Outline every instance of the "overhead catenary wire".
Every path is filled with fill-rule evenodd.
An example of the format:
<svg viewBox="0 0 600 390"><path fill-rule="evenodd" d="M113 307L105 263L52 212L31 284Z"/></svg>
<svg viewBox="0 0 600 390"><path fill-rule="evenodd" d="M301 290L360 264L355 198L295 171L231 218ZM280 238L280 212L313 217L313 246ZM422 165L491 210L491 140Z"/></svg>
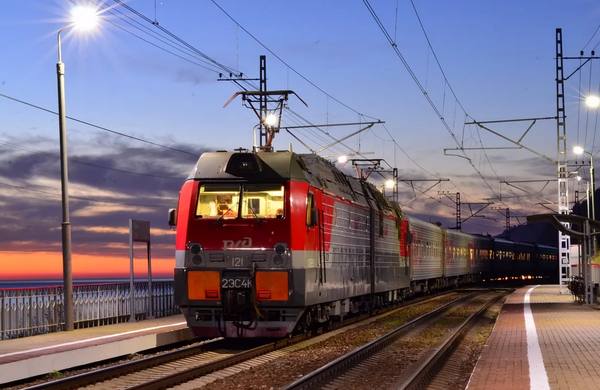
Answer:
<svg viewBox="0 0 600 390"><path fill-rule="evenodd" d="M351 111L359 115L375 120L379 120L379 119L365 114L347 104L328 92L288 63L273 50L270 48L255 35L239 22L215 0L210 0L221 12L257 43L277 59L290 70L309 84L334 101Z"/></svg>
<svg viewBox="0 0 600 390"><path fill-rule="evenodd" d="M123 202L110 201L94 199L88 197L75 195L70 195L71 199L82 201L90 203L103 204L122 206L133 207L143 207L161 209L165 208L165 205L149 204L134 204ZM19 185L4 182L0 182L0 186L8 187L22 191L47 195L53 196L59 199L61 196L59 192L53 192L53 187L41 186L43 189L33 188L29 186Z"/></svg>
<svg viewBox="0 0 600 390"><path fill-rule="evenodd" d="M132 31L128 29L113 21L109 21L112 25L121 30L129 34L130 34L138 39L147 43L167 53L177 57L187 62L200 67L211 72L218 73L218 71L194 60L189 58L187 58L168 49L146 39Z"/></svg>
<svg viewBox="0 0 600 390"><path fill-rule="evenodd" d="M221 69L223 71L237 73L232 69L212 58L202 51L164 27L164 26L157 25L149 18L144 15L140 12L125 4L119 0L112 0L117 4L122 6L129 11L149 24L159 29L167 35L191 50L195 53L199 53L202 57ZM306 123L314 126L314 124L306 119L290 108L286 108L286 111L294 115L299 119ZM253 89L257 89L256 85L250 81L246 80L240 80L239 83ZM330 134L322 129L317 128L321 133L331 137L335 140ZM346 144L341 145L360 155L360 152L357 152ZM359 113L361 115L367 117L366 115ZM294 71L296 69L289 68ZM335 99L332 95L331 99Z"/></svg>
<svg viewBox="0 0 600 390"><path fill-rule="evenodd" d="M197 154L189 151L177 148L139 137L120 131L113 130L103 126L71 116L66 116L66 118L72 121L103 131L116 135L140 142L187 155L197 158ZM0 93L0 97L15 102L58 116L58 112L42 106L2 93Z"/></svg>
<svg viewBox="0 0 600 390"><path fill-rule="evenodd" d="M600 23L596 28L593 33L582 48L581 50L585 50L590 43L591 43L594 38L598 33L600 30Z"/></svg>
<svg viewBox="0 0 600 390"><path fill-rule="evenodd" d="M589 70L588 87L588 95L592 94L591 93L592 85L592 75L593 65L592 67L593 62L591 60L590 62ZM589 114L589 110L586 110L585 127L585 139L584 143L587 147L588 143L588 130Z"/></svg>
<svg viewBox="0 0 600 390"><path fill-rule="evenodd" d="M195 49L194 46L167 30L162 26L156 26L152 21L152 20L146 17L138 11L134 11L134 14L143 19L148 23L153 25L168 33L167 34L183 44L187 47ZM320 86L313 85L331 99L343 105L346 105L322 89ZM250 36L258 41L257 42L273 55L280 60L282 60L276 53L267 47L254 36ZM289 69L296 73L301 77L308 79L306 80L310 85L312 80L305 78L307 77L299 73L296 69L291 67L287 62L282 61ZM358 155L362 156L362 153L346 144L341 145L349 150L354 152ZM229 15L228 15L240 29L250 35L248 30L247 30L239 23ZM122 5L127 9L131 11L133 9L119 0L113 0L118 4ZM485 181L483 174L473 165L469 158L469 162L479 175ZM240 81L240 83L247 85L252 88L256 89L256 86L247 81ZM374 117L365 115L350 107L346 107L354 112L367 117L375 119ZM317 128L318 131L330 137L332 136L327 132ZM305 121L307 123L312 124L311 122L306 120L307 119L299 115L298 119ZM210 61L223 67L223 65L214 60ZM294 114L298 114L289 108L287 111ZM493 189L486 181L486 184L493 193ZM218 4L215 1L215 5L220 8ZM210 58L204 53L205 58ZM225 66L224 71L229 71ZM439 116L442 117L441 113Z"/></svg>
<svg viewBox="0 0 600 390"><path fill-rule="evenodd" d="M577 143L579 146L580 142L580 124L581 104L581 98L578 99L577 112ZM578 75L578 95L581 96L582 72L580 71ZM582 58L578 61L580 62L580 67L582 64Z"/></svg>
<svg viewBox="0 0 600 390"><path fill-rule="evenodd" d="M396 55L398 57L426 100L442 123L442 124L457 145L458 149L462 151L464 157L482 180L491 192L492 194L496 194L496 192L479 169L474 164L471 159L465 153L454 131L452 130L437 106L430 96L430 95L414 72L412 68L392 38L374 9L368 0L363 0L364 4Z"/></svg>
<svg viewBox="0 0 600 390"><path fill-rule="evenodd" d="M457 95L445 72L443 67L433 46L423 22L413 0L410 0L411 5L425 39L437 65L439 70L443 77L444 83L444 95L443 99L445 107L445 101L446 85L454 98L455 104L453 118L453 124L452 128L455 128L456 106L458 105L463 112L466 118L472 118L467 111L462 102ZM499 178L497 173L485 148L481 137L479 127L477 131L478 140L482 148L482 151L490 168L499 181ZM461 149L464 144L461 142ZM444 113L444 108L441 112Z"/></svg>
<svg viewBox="0 0 600 390"><path fill-rule="evenodd" d="M327 92L303 75L290 65L250 32L215 2L215 4L223 12L241 29L254 39L262 46L266 49L285 65L290 70L297 74L323 93L329 98L345 106L348 106ZM290 108L286 108L286 111L300 120L315 127L315 131L308 129L306 131L311 133L314 137L318 139L325 144L323 136L330 138L330 139L335 141L338 140L328 132L323 129L316 126L311 122ZM365 157L360 151L342 142L339 145L355 155ZM251 88L256 89L258 87L249 81L243 80L240 82ZM154 25L149 18L143 16L140 12L136 11L134 14L141 17L145 21ZM367 118L375 118L364 114L350 107L346 107L361 116ZM180 37L176 37L178 42L183 42L188 47L193 47L192 45L186 42ZM341 155L345 152L339 150L339 148L335 147ZM398 145L398 142L394 139L394 143ZM169 33L170 36L176 36L172 33ZM320 137L316 131L318 131L321 135ZM131 10L133 8L129 7L127 9ZM223 71L228 71L224 67ZM164 26L161 30L165 31ZM121 3L119 1L115 0L117 3ZM214 63L218 63L217 61L213 61ZM393 137L390 132L390 136Z"/></svg>
<svg viewBox="0 0 600 390"><path fill-rule="evenodd" d="M157 40L182 54L192 57L196 60L202 62L207 69L219 73L219 68L196 53L169 36L154 29L146 25L127 13L122 11L117 7L113 7L107 12L130 26L152 38Z"/></svg>
<svg viewBox="0 0 600 390"><path fill-rule="evenodd" d="M120 0L112 0L117 4L126 9L140 18L144 20L175 40L180 43L206 60L211 63L227 72L237 74L241 73L239 71L232 68L221 63L216 60L187 42L160 24L156 24L153 20L149 18L142 13L133 8L124 2Z"/></svg>
<svg viewBox="0 0 600 390"><path fill-rule="evenodd" d="M598 122L598 115L600 110L595 110L594 130L591 152L594 153L595 149L596 138L597 134ZM600 80L599 78L598 84L598 88L600 91Z"/></svg>
<svg viewBox="0 0 600 390"><path fill-rule="evenodd" d="M169 176L153 174L145 172L141 172L133 171L125 169L113 167L108 166L87 161L83 159L76 157L69 157L69 161L77 165L83 165L105 170L113 171L129 175L137 176L150 177L158 179L175 180L182 181L186 176ZM0 145L8 146L12 149L16 149L21 150L28 152L34 152L34 150L30 148L26 148L21 145L5 141L0 143Z"/></svg>
<svg viewBox="0 0 600 390"><path fill-rule="evenodd" d="M436 62L445 82L445 85L447 85L451 92L455 100L465 114L469 114L468 113L452 87L440 62L436 52L429 38L428 34L426 30L416 7L413 0L410 0L411 5L419 24L425 38L427 42L429 48Z"/></svg>

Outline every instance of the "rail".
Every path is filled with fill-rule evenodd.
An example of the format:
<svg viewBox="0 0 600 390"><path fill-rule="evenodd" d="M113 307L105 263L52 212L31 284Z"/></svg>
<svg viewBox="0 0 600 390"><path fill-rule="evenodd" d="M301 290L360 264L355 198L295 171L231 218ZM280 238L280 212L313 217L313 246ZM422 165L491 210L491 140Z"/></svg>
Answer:
<svg viewBox="0 0 600 390"><path fill-rule="evenodd" d="M359 362L376 353L408 330L414 327L432 317L447 310L459 302L465 301L474 295L470 294L455 299L402 325L380 337L342 356L306 375L292 383L287 385L284 389L288 390L295 389L309 389L318 388L324 383L355 365Z"/></svg>
<svg viewBox="0 0 600 390"><path fill-rule="evenodd" d="M405 380L400 383L396 384L395 388L405 390L413 390L426 388L428 383L438 374L441 367L475 321L479 318L493 305L494 305L507 294L500 294L485 304L476 312L472 314L455 330L448 335L444 340Z"/></svg>
<svg viewBox="0 0 600 390"><path fill-rule="evenodd" d="M248 360L311 338L312 334L302 334L270 342L229 356L205 360L202 355L203 352L218 350L232 350L224 344L225 340L220 338L209 340L201 344L146 357L138 360L110 365L79 374L26 387L27 390L78 388L109 379L113 379L126 375L135 374L126 378L129 390L138 389L150 390L166 388L210 374ZM376 317L388 315L398 310L435 299L449 293L445 292L431 296L418 298L400 304L383 312ZM365 314L332 326L332 330L355 324L373 317ZM169 365L167 370L162 369L165 365Z"/></svg>
<svg viewBox="0 0 600 390"><path fill-rule="evenodd" d="M64 330L63 305L63 289L61 285L52 287L16 288L0 289L0 339L9 339L29 336ZM122 283L106 283L75 285L73 290L75 328L82 328L119 323L129 321L131 312L130 291L129 283ZM173 281L153 281L152 286L152 300L148 290L148 282L135 282L134 289L135 302L134 307L135 316L136 320L172 315L178 313L178 308L174 305L173 294Z"/></svg>

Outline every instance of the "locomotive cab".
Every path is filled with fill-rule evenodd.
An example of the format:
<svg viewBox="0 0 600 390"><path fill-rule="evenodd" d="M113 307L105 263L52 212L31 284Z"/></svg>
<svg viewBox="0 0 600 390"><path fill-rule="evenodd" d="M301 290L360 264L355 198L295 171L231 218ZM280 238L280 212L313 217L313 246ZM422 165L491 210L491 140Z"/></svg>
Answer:
<svg viewBox="0 0 600 390"><path fill-rule="evenodd" d="M290 189L290 152L265 153L267 162L256 153L215 152L202 154L193 173L183 185L176 214L177 235L175 280L177 304L181 307L192 330L199 336L253 337L260 336L278 337L290 334L302 310L292 307L294 298L290 235L292 219Z"/></svg>

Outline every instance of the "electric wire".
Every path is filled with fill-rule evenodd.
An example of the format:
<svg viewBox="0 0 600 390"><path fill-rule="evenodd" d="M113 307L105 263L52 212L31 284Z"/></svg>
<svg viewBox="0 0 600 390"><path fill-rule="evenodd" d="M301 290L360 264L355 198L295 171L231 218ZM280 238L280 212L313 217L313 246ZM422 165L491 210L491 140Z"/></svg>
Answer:
<svg viewBox="0 0 600 390"><path fill-rule="evenodd" d="M415 5L414 0L410 0L411 5L418 22L418 23L425 38L428 46L443 77L444 83L444 91L443 104L445 108L445 102L446 86L448 87L454 98L455 103L454 118L456 115L456 103L459 106L467 118L472 118L468 113L462 102L458 97L444 70L444 69L432 44L426 29L418 11ZM490 168L499 181L499 178L482 141L479 128L477 128L477 133L479 142L486 160ZM441 113L445 112L444 107ZM451 127L455 129L455 124ZM461 150L463 145L461 142ZM454 119L453 123L455 123ZM465 153L463 149L463 153Z"/></svg>
<svg viewBox="0 0 600 390"><path fill-rule="evenodd" d="M305 76L299 73L296 69L292 67L253 35L238 22L214 1L210 0L223 12L241 29L250 36L291 70L330 98L354 112L365 117L377 119L363 114L342 102L338 99L328 93ZM315 127L321 133L335 140L330 134L312 123L291 109L287 109L287 111L295 115L301 120ZM156 26L151 20L139 12L128 6L119 0L113 0L149 23ZM157 26L167 33L179 42L192 49L197 50L191 45L175 35L161 26ZM473 164L471 160L467 158L473 168L484 181L493 193L493 189L487 182L482 174ZM344 143L339 143L344 147L351 151L355 152L356 154L364 157L364 155L358 151ZM202 53L208 59L213 63L218 65L226 71L230 71L228 68ZM240 83L256 88L252 83L240 79ZM446 126L456 142L457 140L453 132L445 122ZM443 121L443 117L438 110L437 114ZM433 107L437 112L437 108L433 103ZM452 183L455 187L456 185Z"/></svg>
<svg viewBox="0 0 600 390"><path fill-rule="evenodd" d="M140 40L149 44L167 53L177 57L187 62L200 67L211 72L218 73L215 69L211 68L193 60L185 57L174 52L157 44L146 39L132 31L128 29L113 21L107 21L117 28L135 37Z"/></svg>
<svg viewBox="0 0 600 390"><path fill-rule="evenodd" d="M368 0L362 0L377 25L390 45L392 49L403 64L409 75L413 80L426 100L442 123L445 128L455 142L459 150L461 150L463 154L463 158L465 158L491 192L492 194L496 194L496 192L479 169L475 165L469 157L465 153L463 147L460 143L454 131L450 127L436 105L431 98L430 95L424 87L414 72L404 56L395 43L374 9Z"/></svg>
<svg viewBox="0 0 600 390"><path fill-rule="evenodd" d="M598 122L598 115L600 110L595 110L594 130L591 152L594 153L595 149L596 138L597 134ZM600 78L599 80L598 88L600 91Z"/></svg>
<svg viewBox="0 0 600 390"><path fill-rule="evenodd" d="M586 110L585 127L585 139L584 144L588 146L588 128L589 114L589 110ZM592 66L593 62L591 60L590 62L589 70L588 91L588 95L592 94L591 93L592 83L592 71L593 67Z"/></svg>
<svg viewBox="0 0 600 390"><path fill-rule="evenodd" d="M600 30L600 23L596 28L595 30L591 36L585 44L581 50L585 50L587 47L592 41L596 35Z"/></svg>
<svg viewBox="0 0 600 390"><path fill-rule="evenodd" d="M241 73L236 70L217 61L181 38L163 26L156 23L142 13L133 8L124 2L120 0L112 0L116 3L147 22L163 32L192 51L211 63L227 72L236 74Z"/></svg>
<svg viewBox="0 0 600 390"><path fill-rule="evenodd" d="M139 137L131 135L121 131L116 131L100 125L70 116L66 116L66 118L72 121L103 131L126 138L172 151L192 156L197 159L197 154L189 151L177 148ZM58 112L42 106L2 93L0 93L0 97L15 102L58 116Z"/></svg>
<svg viewBox="0 0 600 390"><path fill-rule="evenodd" d="M580 123L581 103L581 93L582 75L581 70L578 75L578 80L579 78L578 85L578 97L579 95L577 110L577 143L579 146L580 142ZM580 68L582 63L582 59L579 60L580 64Z"/></svg>
<svg viewBox="0 0 600 390"><path fill-rule="evenodd" d="M166 205L135 203L137 204L128 203L119 201L120 202L94 199L88 197L76 195L69 195L69 198L72 199L91 203L104 204L115 205L120 206L139 207L143 207L159 209L164 209ZM54 189L52 187L44 186L35 186L43 188L42 190L22 185L19 185L3 182L0 181L0 186L4 186L22 191L41 194L46 195L54 196L61 199L60 193L51 191Z"/></svg>
<svg viewBox="0 0 600 390"><path fill-rule="evenodd" d="M120 168L116 168L83 160L77 157L70 156L69 161L77 165L81 165L88 166L100 169L113 171L129 175L149 177L160 179L173 180L183 181L185 178L185 176L169 176L152 174L150 173L133 171ZM28 152L36 152L34 149L28 148L22 146L8 141L3 139L4 142L0 142L0 146L1 145L9 146L12 150L16 149Z"/></svg>
<svg viewBox="0 0 600 390"><path fill-rule="evenodd" d="M212 63L224 71L236 73L235 71L212 58L183 39L170 31L161 25L156 25L151 19L119 0L112 0L116 3L131 12L136 16L167 34L175 40L196 53L200 54L203 58ZM302 121L314 127L323 134L335 140L337 140L326 131L317 127L311 122L293 110L286 107L286 111L295 116ZM239 85L243 87L244 85L250 88L258 89L255 84L247 80L239 80ZM272 51L265 46L265 48L286 65L291 70L303 77L299 72L290 66ZM344 143L339 144L356 154L362 156L362 154L351 147ZM337 101L339 100L327 93L315 84L314 85L333 100ZM361 113L355 110L350 107L351 110L362 116L374 119L377 119ZM242 26L238 24L241 29L248 33ZM313 82L306 78L309 83Z"/></svg>
<svg viewBox="0 0 600 390"><path fill-rule="evenodd" d="M352 107L331 94L318 85L291 65L265 44L239 22L229 13L215 0L210 0L215 6L235 24L243 31L262 47L277 59L290 70L329 98L333 100L344 107L357 114L374 120L379 120L379 119L365 114Z"/></svg>
<svg viewBox="0 0 600 390"><path fill-rule="evenodd" d="M122 11L117 7L113 7L108 12L120 20L135 28L139 31L167 45L183 54L193 57L207 66L211 67L211 71L219 72L218 68L213 64L189 49L169 36L157 31L152 28L147 26L132 16ZM114 12L118 14L116 16Z"/></svg>

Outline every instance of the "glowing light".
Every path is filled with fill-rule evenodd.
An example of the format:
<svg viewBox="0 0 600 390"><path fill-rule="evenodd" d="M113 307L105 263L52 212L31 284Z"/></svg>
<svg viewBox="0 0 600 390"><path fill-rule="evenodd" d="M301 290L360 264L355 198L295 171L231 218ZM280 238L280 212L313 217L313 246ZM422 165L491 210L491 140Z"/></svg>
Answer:
<svg viewBox="0 0 600 390"><path fill-rule="evenodd" d="M385 188L389 189L393 189L395 185L395 184L394 180L390 179L386 180L385 184Z"/></svg>
<svg viewBox="0 0 600 390"><path fill-rule="evenodd" d="M96 28L98 24L99 20L98 10L94 7L90 6L79 5L74 7L71 11L71 21L74 28L79 31L90 31Z"/></svg>
<svg viewBox="0 0 600 390"><path fill-rule="evenodd" d="M585 152L584 151L583 147L579 146L574 146L573 149L573 153L576 155L581 155Z"/></svg>
<svg viewBox="0 0 600 390"><path fill-rule="evenodd" d="M600 107L600 97L599 97L595 95L588 95L590 96L586 96L585 101L586 106L589 108L595 109L599 107Z"/></svg>
<svg viewBox="0 0 600 390"><path fill-rule="evenodd" d="M576 175L576 179L578 182L582 180L582 177L578 175L577 177Z"/></svg>
<svg viewBox="0 0 600 390"><path fill-rule="evenodd" d="M340 155L337 160L339 164L344 164L348 161L348 157L345 155Z"/></svg>
<svg viewBox="0 0 600 390"><path fill-rule="evenodd" d="M279 116L274 113L268 113L265 117L263 121L264 124L268 127L275 127L278 125L279 121Z"/></svg>

